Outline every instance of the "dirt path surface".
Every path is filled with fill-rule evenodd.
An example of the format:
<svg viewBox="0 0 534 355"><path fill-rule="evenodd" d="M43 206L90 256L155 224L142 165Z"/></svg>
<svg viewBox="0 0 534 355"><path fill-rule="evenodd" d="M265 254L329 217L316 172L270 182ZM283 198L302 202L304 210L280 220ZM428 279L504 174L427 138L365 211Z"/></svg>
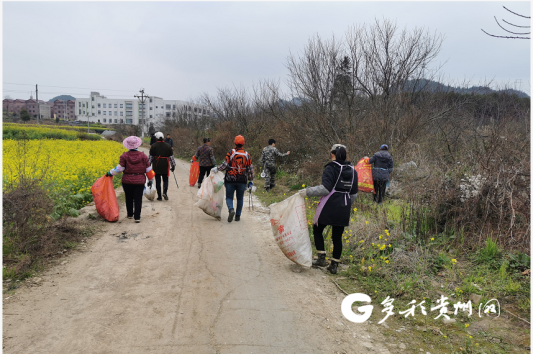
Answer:
<svg viewBox="0 0 534 355"><path fill-rule="evenodd" d="M249 211L246 200L241 222L226 222L227 210L223 209L223 221L217 221L194 206L197 188L188 186L189 164L180 161L175 172L181 187L177 189L174 178L170 177L169 201L144 201L140 225L127 218L123 204L119 222L105 224L101 231L60 262L28 282L13 295L3 295L3 353L369 353L389 353L374 325L349 323L340 313L341 300L345 297L322 271L313 269L300 272L279 250L270 231L268 209L255 202L256 211Z"/></svg>

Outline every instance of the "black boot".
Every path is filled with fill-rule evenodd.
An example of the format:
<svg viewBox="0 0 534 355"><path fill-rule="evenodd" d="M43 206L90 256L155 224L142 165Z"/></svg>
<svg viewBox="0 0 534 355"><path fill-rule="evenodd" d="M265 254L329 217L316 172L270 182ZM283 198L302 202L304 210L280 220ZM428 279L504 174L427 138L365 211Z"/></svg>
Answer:
<svg viewBox="0 0 534 355"><path fill-rule="evenodd" d="M326 254L324 253L318 253L318 258L312 262L312 266L315 267L322 267L327 266L327 263L325 259Z"/></svg>
<svg viewBox="0 0 534 355"><path fill-rule="evenodd" d="M269 186L268 188L267 186L265 189L266 192L269 192L270 190Z"/></svg>
<svg viewBox="0 0 534 355"><path fill-rule="evenodd" d="M337 274L337 269L339 262L340 261L334 261L336 260L332 259L330 264L327 268L328 271L333 274Z"/></svg>
<svg viewBox="0 0 534 355"><path fill-rule="evenodd" d="M167 191L164 191L163 196L164 199L167 200L168 200Z"/></svg>
<svg viewBox="0 0 534 355"><path fill-rule="evenodd" d="M228 222L232 222L235 214L235 212L233 208L229 209L229 211Z"/></svg>

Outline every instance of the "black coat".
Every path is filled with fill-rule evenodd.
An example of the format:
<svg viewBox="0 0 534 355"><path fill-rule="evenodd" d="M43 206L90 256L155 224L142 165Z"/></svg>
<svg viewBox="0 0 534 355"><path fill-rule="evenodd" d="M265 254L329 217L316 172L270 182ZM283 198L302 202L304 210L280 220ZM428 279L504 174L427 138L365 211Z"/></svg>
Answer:
<svg viewBox="0 0 534 355"><path fill-rule="evenodd" d="M358 191L358 179L356 170L353 168L349 168L351 163L347 161L337 161L344 166L343 172L336 187L341 167L332 161L325 166L322 177L322 184L330 193L335 186L337 191L348 191L350 188L350 195L355 195ZM328 200L323 208L318 220L319 224L337 226L348 226L350 221L351 202L350 197L343 193L333 193ZM352 182L352 173L354 174L354 180ZM353 185L350 186L351 180Z"/></svg>
<svg viewBox="0 0 534 355"><path fill-rule="evenodd" d="M373 180L378 181L389 181L389 175L393 170L394 166L392 157L390 153L386 150L380 150L374 154L370 159L369 157L369 163L374 165L372 170Z"/></svg>
<svg viewBox="0 0 534 355"><path fill-rule="evenodd" d="M155 136L156 135L153 135L151 136L150 145L154 144L157 140Z"/></svg>
<svg viewBox="0 0 534 355"><path fill-rule="evenodd" d="M173 155L172 147L166 143L162 141L158 141L151 146L149 153L153 158L152 163L152 168L156 174L166 175L168 174L168 170L171 166L169 165L170 163L168 159L164 159Z"/></svg>

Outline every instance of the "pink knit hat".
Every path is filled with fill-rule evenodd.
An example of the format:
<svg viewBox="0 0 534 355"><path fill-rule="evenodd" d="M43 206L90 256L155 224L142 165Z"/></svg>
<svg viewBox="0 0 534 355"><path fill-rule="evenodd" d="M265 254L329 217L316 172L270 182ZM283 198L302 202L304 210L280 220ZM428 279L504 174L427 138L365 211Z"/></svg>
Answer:
<svg viewBox="0 0 534 355"><path fill-rule="evenodd" d="M139 147L142 143L142 139L136 136L129 136L123 140L123 146L127 149L135 149Z"/></svg>

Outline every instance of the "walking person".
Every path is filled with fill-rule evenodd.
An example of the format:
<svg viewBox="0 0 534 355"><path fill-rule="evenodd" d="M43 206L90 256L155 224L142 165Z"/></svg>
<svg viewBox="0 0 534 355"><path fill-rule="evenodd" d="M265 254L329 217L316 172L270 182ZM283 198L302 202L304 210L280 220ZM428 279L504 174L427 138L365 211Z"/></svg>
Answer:
<svg viewBox="0 0 534 355"><path fill-rule="evenodd" d="M335 144L330 151L331 162L325 165L322 177L322 184L314 187L308 187L299 191L300 196L322 196L315 214L313 229L314 240L318 255L318 259L313 261L313 267L327 266L326 257L326 253L323 236L324 229L329 225L332 229L332 239L334 247L331 262L327 269L331 274L336 274L342 251L342 236L345 227L349 225L351 206L356 198L358 190L358 178L357 173L352 164L346 160L347 154L345 145Z"/></svg>
<svg viewBox="0 0 534 355"><path fill-rule="evenodd" d="M290 151L286 153L280 153L275 146L276 141L272 138L268 140L268 145L262 151L260 161L263 167L263 170L265 174L265 184L264 186L266 191L272 190L275 186L276 163L275 160L276 156L283 157L289 155Z"/></svg>
<svg viewBox="0 0 534 355"><path fill-rule="evenodd" d="M154 144L157 140L155 136L155 133L152 133L151 136L150 141L150 145Z"/></svg>
<svg viewBox="0 0 534 355"><path fill-rule="evenodd" d="M204 177L209 175L210 170L216 165L216 160L214 156L213 150L210 146L210 138L205 137L203 140L203 145L198 148L196 154L193 156L199 161L199 169L200 171L198 181L198 188L200 188Z"/></svg>
<svg viewBox="0 0 534 355"><path fill-rule="evenodd" d="M367 163L374 164L372 171L374 188L375 192L373 196L374 201L381 205L385 197L385 192L387 184L389 180L389 175L393 170L394 166L392 157L388 150L388 145L384 144L380 148L380 150L374 154L371 158L365 157Z"/></svg>
<svg viewBox="0 0 534 355"><path fill-rule="evenodd" d="M155 173L157 197L158 202L162 200L162 196L166 200L168 200L168 196L167 192L168 190L170 171L174 172L176 164L171 146L164 142L164 137L162 132L156 132L155 136L157 140L151 147L149 153L149 160ZM161 180L163 180L163 195L162 193L161 184Z"/></svg>
<svg viewBox="0 0 534 355"><path fill-rule="evenodd" d="M167 134L165 141L165 143L169 144L171 147L173 151L174 149L173 141L172 139L170 135L171 134Z"/></svg>
<svg viewBox="0 0 534 355"><path fill-rule="evenodd" d="M144 186L147 178L150 180L148 184L151 186L153 182L154 174L148 158L145 153L138 151L137 148L142 144L142 140L138 137L134 136L130 136L123 140L123 145L128 151L122 154L119 159L119 165L110 171L105 175L113 176L123 172L122 181L122 185L125 195L127 215L128 220L134 218L136 223L140 223Z"/></svg>
<svg viewBox="0 0 534 355"><path fill-rule="evenodd" d="M235 148L229 151L226 155L225 159L221 165L212 169L213 172L225 171L226 202L229 210L228 222L232 222L234 217L236 222L240 220L243 204L244 194L247 188L251 188L253 184L254 170L251 159L250 154L243 149L245 142L244 136L238 135L234 139ZM236 210L234 210L233 202L234 196L234 191L236 196L237 202ZM246 181L249 181L248 186Z"/></svg>

